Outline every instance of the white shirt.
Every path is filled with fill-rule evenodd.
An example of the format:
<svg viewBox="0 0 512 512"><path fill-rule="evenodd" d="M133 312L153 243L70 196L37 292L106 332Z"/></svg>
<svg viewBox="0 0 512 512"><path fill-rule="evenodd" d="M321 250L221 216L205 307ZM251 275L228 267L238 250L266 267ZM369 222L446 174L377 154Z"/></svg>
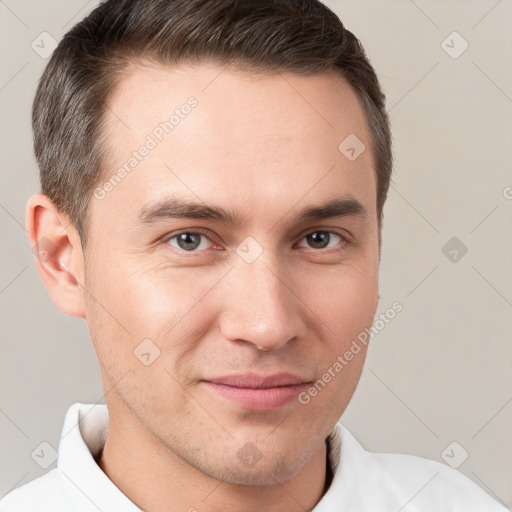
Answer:
<svg viewBox="0 0 512 512"><path fill-rule="evenodd" d="M366 451L345 427L338 422L331 434L329 458L334 475L330 488L311 512L508 512L506 508L488 495L478 486L461 473L441 463L410 455L373 453ZM69 409L66 415L59 447L57 466L42 476L12 491L0 501L0 512L142 512L114 484L100 468L94 458L99 456L106 438L109 421L106 405L74 403Z"/></svg>

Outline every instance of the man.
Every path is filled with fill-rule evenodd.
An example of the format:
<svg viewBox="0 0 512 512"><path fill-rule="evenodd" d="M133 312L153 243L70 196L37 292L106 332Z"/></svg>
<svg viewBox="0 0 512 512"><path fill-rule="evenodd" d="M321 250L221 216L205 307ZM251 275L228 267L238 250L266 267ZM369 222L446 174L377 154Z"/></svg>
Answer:
<svg viewBox="0 0 512 512"><path fill-rule="evenodd" d="M73 404L65 418L57 469L9 494L0 504L0 511L261 511L501 511L506 510L463 475L442 464L414 456L367 453L345 427L337 423L355 391L365 359L370 328L377 308L382 215L392 168L391 139L382 90L360 44L331 11L317 1L267 0L238 2L231 0L108 0L65 35L43 74L35 99L33 117L36 156L41 170L42 194L33 195L26 208L30 243L39 247L39 272L57 308L70 315L86 319L102 371L106 405Z"/></svg>

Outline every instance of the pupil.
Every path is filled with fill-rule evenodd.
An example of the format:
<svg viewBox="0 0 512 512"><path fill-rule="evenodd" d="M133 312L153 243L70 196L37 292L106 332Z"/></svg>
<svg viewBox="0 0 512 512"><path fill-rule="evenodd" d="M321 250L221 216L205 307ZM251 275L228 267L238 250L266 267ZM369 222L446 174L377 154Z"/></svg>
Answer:
<svg viewBox="0 0 512 512"><path fill-rule="evenodd" d="M316 232L309 235L308 236L308 242L309 242L317 246L314 248L323 248L327 246L329 242L330 238L330 234L327 232Z"/></svg>
<svg viewBox="0 0 512 512"><path fill-rule="evenodd" d="M198 247L199 243L199 237L195 236L194 234L188 233L183 233L178 236L178 243L180 247L181 248L185 250L190 249L194 249Z"/></svg>

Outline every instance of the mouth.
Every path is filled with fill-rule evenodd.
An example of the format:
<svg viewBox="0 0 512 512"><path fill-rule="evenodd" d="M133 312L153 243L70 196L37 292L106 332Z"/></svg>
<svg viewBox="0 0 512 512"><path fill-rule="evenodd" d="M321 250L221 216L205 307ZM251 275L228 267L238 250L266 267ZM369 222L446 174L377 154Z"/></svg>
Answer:
<svg viewBox="0 0 512 512"><path fill-rule="evenodd" d="M247 409L258 410L274 410L282 407L294 401L300 393L311 384L310 380L288 373L281 373L270 375L261 375L249 374L225 376L203 380L202 384L213 394Z"/></svg>

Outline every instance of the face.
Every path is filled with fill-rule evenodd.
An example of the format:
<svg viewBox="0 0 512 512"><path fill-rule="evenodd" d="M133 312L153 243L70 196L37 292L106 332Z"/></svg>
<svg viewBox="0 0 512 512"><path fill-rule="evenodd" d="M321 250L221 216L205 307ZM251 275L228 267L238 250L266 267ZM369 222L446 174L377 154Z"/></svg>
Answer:
<svg viewBox="0 0 512 512"><path fill-rule="evenodd" d="M134 67L112 96L104 130L113 158L91 201L89 234L85 265L85 315L103 373L110 413L123 423L141 426L148 445L161 445L204 474L228 482L266 485L291 479L320 448L351 399L362 370L366 349L362 348L340 371L332 368L363 330L371 326L377 306L379 251L374 162L363 111L354 92L339 76L257 75L205 65L178 68ZM367 148L355 159L362 146L354 143L354 134ZM339 145L352 133L349 146Z"/></svg>

